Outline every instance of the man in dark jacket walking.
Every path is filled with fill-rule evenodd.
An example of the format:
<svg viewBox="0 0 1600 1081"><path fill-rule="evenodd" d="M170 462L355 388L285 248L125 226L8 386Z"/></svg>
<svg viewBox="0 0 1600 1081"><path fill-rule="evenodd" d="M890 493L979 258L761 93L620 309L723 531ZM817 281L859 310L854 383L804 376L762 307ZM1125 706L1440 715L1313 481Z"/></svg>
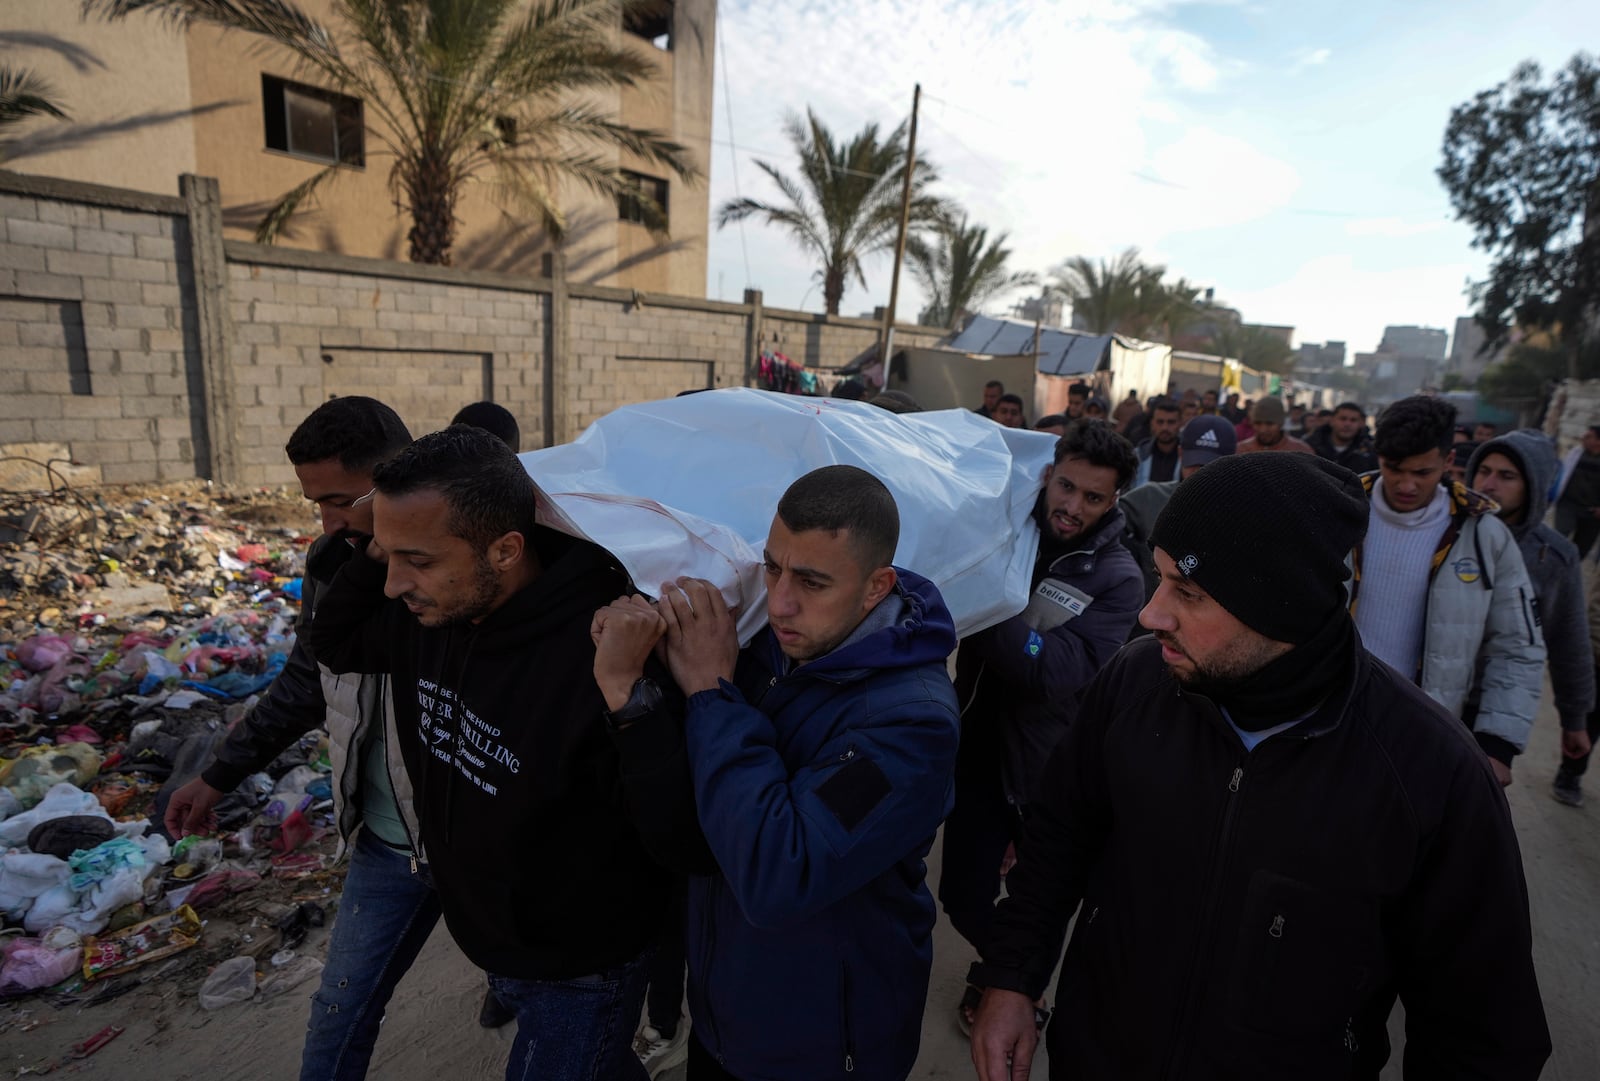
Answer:
<svg viewBox="0 0 1600 1081"><path fill-rule="evenodd" d="M165 826L173 837L205 831L218 801L313 729L327 726L336 822L347 867L341 913L333 925L322 980L312 998L300 1073L302 1081L347 1081L365 1076L387 1002L425 943L438 918L438 904L420 848L410 783L396 747L388 689L381 677L339 676L321 667L306 634L334 574L352 555L352 545L372 532L371 492L373 467L412 441L403 421L390 407L370 397L346 396L323 403L294 430L285 449L306 498L316 507L324 533L308 549L298 636L284 669L253 710L237 723L202 774L176 791L165 810ZM486 997L484 1015L496 1005Z"/></svg>
<svg viewBox="0 0 1600 1081"><path fill-rule="evenodd" d="M970 978L987 988L972 1042L981 1081L1025 1076L1037 1043L1032 1006L1058 960L1068 918L1081 906L1048 1035L1051 1078L1182 1078L1186 1081L1375 1080L1389 1054L1386 1021L1397 995L1406 1005L1406 1076L1534 1081L1551 1049L1533 966L1526 892L1513 824L1497 780L1463 726L1404 678L1366 653L1344 608L1345 557L1366 528L1368 502L1354 475L1313 455L1269 454L1223 458L1177 487L1152 536L1163 584L1140 618L1154 635L1127 646L1087 689L1079 720L1052 761L989 945Z"/></svg>
<svg viewBox="0 0 1600 1081"><path fill-rule="evenodd" d="M664 672L646 688L619 685L590 635L594 613L630 590L627 576L601 548L536 526L533 482L510 449L488 432L460 425L423 437L374 470L373 540L337 573L313 619L310 644L318 657L333 671L389 673L402 758L415 787L421 835L446 925L468 959L488 971L496 998L516 1015L518 1028L506 1072L513 1079L645 1078L630 1045L644 995L644 960L667 907L669 876L650 858L693 836L693 808L682 761L663 763L625 722L634 692L671 690Z"/></svg>
<svg viewBox="0 0 1600 1081"><path fill-rule="evenodd" d="M1499 518L1509 526L1521 552L1533 590L1546 651L1548 669L1560 726L1563 758L1552 792L1561 803L1582 804L1581 788L1568 763L1586 755L1591 748L1587 722L1595 703L1595 680L1585 608L1583 575L1576 546L1543 521L1560 466L1551 441L1540 431L1525 428L1481 444L1474 452L1468 466L1469 486L1499 503ZM1463 715L1470 727L1482 689L1475 686Z"/></svg>
<svg viewBox="0 0 1600 1081"><path fill-rule="evenodd" d="M1338 406L1327 423L1317 428L1306 436L1305 442L1320 456L1359 474L1378 468L1378 460L1364 412L1360 405L1353 401L1347 401Z"/></svg>
<svg viewBox="0 0 1600 1081"><path fill-rule="evenodd" d="M981 956L986 946L1009 850L1019 836L1027 808L1040 794L1045 763L1078 715L1077 696L1127 638L1145 598L1139 567L1123 541L1124 523L1117 496L1137 465L1130 444L1103 422L1075 422L1057 444L1055 460L1034 512L1041 533L1030 602L1023 612L964 639L958 656L957 691L964 719L956 776L956 801L944 830L939 896L951 923ZM970 988L960 1005L962 1024L969 1024L979 994Z"/></svg>
<svg viewBox="0 0 1600 1081"><path fill-rule="evenodd" d="M741 651L729 607L710 582L685 579L661 586L667 660L688 701L685 731L699 820L717 872L689 878L688 922L691 1081L901 1081L916 1061L930 969L935 908L925 882L925 858L949 804L959 718L945 662L956 643L951 616L932 582L891 564L899 532L897 507L888 489L868 472L842 464L817 470L791 484L779 503L764 550L768 625ZM673 726L635 722L668 755L678 751Z"/></svg>

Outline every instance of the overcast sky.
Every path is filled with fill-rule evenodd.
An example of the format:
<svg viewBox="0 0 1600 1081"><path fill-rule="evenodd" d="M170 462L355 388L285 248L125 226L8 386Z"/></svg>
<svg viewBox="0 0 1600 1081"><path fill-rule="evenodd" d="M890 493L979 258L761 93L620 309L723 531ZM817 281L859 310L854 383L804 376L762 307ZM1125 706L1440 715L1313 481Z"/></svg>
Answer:
<svg viewBox="0 0 1600 1081"><path fill-rule="evenodd" d="M982 223L1011 234L1015 268L1044 272L1070 255L1110 256L1130 245L1241 309L1247 321L1295 325L1298 342L1343 339L1352 352L1375 349L1386 323L1452 327L1468 309L1463 283L1485 269L1434 175L1450 107L1501 81L1525 58L1558 68L1580 47L1600 48L1600 3L1547 0L1347 0L1337 5L1291 0L805 0L720 0L712 211L736 193L776 198L754 159L794 167L781 127L784 114L811 106L838 135L878 120L887 129L909 114L913 84L921 82L925 96L919 143L944 174L944 189ZM764 289L768 305L822 309L813 264L784 233L751 223L712 232L707 294L736 301L747 284ZM890 263L885 256L867 266L868 289L851 284L840 313L856 315L888 301ZM900 291L902 317L914 319L922 300L908 274Z"/></svg>

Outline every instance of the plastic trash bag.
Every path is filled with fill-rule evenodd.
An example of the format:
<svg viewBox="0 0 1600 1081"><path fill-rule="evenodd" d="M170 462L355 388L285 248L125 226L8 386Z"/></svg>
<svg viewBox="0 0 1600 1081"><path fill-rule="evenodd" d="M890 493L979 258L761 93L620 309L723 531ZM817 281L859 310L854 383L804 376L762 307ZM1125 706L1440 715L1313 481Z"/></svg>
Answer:
<svg viewBox="0 0 1600 1081"><path fill-rule="evenodd" d="M207 1010L214 1010L233 1003L249 1000L255 994L256 982L255 959L249 956L233 957L219 964L205 980L199 992L200 1005Z"/></svg>
<svg viewBox="0 0 1600 1081"><path fill-rule="evenodd" d="M12 791L25 808L38 804L53 787L63 783L78 786L86 785L98 774L102 759L98 751L85 742L30 747L0 768L0 785Z"/></svg>
<svg viewBox="0 0 1600 1081"><path fill-rule="evenodd" d="M747 642L766 621L760 553L780 496L792 481L814 469L833 464L854 464L878 476L895 496L902 528L895 562L936 582L963 637L1024 610L1039 536L1030 515L1053 457L1056 436L1005 428L965 410L899 415L863 403L803 398L736 387L618 409L590 426L576 442L519 456L540 494L540 523L592 541L616 555L641 591L654 594L660 583L684 574L711 579L739 612L740 641Z"/></svg>
<svg viewBox="0 0 1600 1081"><path fill-rule="evenodd" d="M75 945L59 950L32 938L22 938L11 944L7 949L3 966L0 966L0 997L16 996L49 987L74 975L81 963L82 947Z"/></svg>
<svg viewBox="0 0 1600 1081"><path fill-rule="evenodd" d="M40 896L59 887L64 887L71 873L71 869L67 861L50 855L20 851L9 851L0 856L0 910L8 920L15 922L22 921Z"/></svg>
<svg viewBox="0 0 1600 1081"><path fill-rule="evenodd" d="M51 787L32 809L14 815L0 822L0 846L18 847L23 845L33 828L44 821L74 815L97 815L111 820L93 793L85 792L70 783L61 783Z"/></svg>

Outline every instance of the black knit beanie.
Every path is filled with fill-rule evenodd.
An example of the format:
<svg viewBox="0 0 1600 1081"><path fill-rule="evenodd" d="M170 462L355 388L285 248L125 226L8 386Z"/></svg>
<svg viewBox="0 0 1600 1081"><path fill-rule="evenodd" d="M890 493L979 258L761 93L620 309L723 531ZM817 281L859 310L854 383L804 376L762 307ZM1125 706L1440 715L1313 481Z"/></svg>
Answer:
<svg viewBox="0 0 1600 1081"><path fill-rule="evenodd" d="M1153 526L1150 543L1171 557L1178 572L1196 583L1243 624L1272 639L1298 645L1312 638L1344 601L1343 582L1350 576L1344 559L1366 534L1370 501L1355 473L1315 455L1292 452L1268 452L1222 457L1180 483Z"/></svg>

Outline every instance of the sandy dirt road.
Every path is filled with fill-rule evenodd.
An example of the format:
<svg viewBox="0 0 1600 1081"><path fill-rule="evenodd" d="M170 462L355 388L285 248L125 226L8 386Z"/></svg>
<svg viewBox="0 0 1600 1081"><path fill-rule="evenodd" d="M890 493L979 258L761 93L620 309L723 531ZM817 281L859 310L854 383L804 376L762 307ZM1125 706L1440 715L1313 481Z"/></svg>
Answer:
<svg viewBox="0 0 1600 1081"><path fill-rule="evenodd" d="M236 1005L208 1014L178 988L152 985L98 1008L58 1011L39 1001L28 1002L26 1020L6 1012L0 1021L12 1020L0 1034L0 1075L15 1077L20 1069L60 1056L70 1047L109 1024L124 1027L126 1032L90 1060L63 1063L54 1075L111 1081L272 1081L296 1077L307 1006L301 991L268 1002ZM1518 830L1530 892L1535 958L1556 1050L1543 1075L1545 1081L1595 1081L1600 1078L1600 1028L1592 1022L1600 995L1600 775L1590 780L1591 805L1578 811L1556 804L1547 793L1557 760L1556 722L1547 691L1529 753L1519 760L1509 797ZM483 982L441 929L435 934L389 1008L370 1076L381 1081L444 1081L502 1076L510 1032L488 1032L475 1025ZM967 1043L954 1024L954 1012L971 954L942 918L936 932L935 966L915 1079L972 1078ZM1384 1077L1398 1079L1403 1030L1395 1019L1395 1059ZM43 1022L29 1033L19 1031L27 1019ZM667 1075L670 1081L683 1081L681 1069ZM937 880L937 847L930 875ZM1043 1062L1034 1077L1044 1078Z"/></svg>

